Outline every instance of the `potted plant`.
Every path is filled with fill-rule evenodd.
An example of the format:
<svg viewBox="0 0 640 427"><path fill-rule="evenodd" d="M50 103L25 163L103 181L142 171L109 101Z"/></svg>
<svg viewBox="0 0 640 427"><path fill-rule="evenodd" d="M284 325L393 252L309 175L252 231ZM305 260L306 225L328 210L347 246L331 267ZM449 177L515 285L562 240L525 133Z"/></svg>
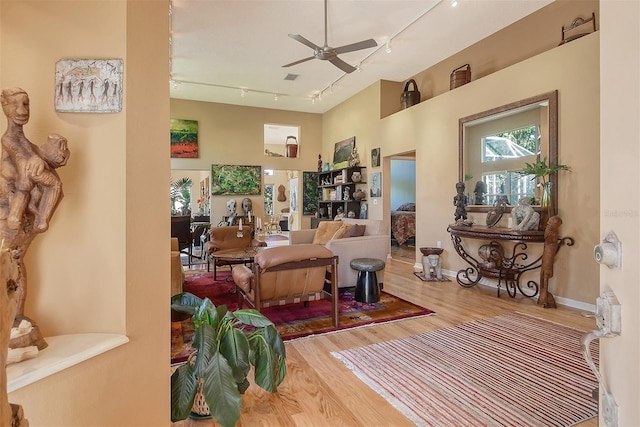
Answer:
<svg viewBox="0 0 640 427"><path fill-rule="evenodd" d="M170 185L171 211L171 215L187 215L190 210L192 180L188 177L182 177L175 181L171 178Z"/></svg>
<svg viewBox="0 0 640 427"><path fill-rule="evenodd" d="M278 386L284 379L286 372L284 343L272 322L254 309L241 309L231 312L224 305L217 307L208 299L202 299L189 293L183 293L172 296L171 301L171 310L191 315L194 330L193 347L195 351L186 363L175 370L171 377L171 411L172 421L184 420L193 413L200 416L207 415L201 410L195 411L194 402L198 393L198 401L204 401L210 412L210 416L223 426L228 427L234 426L240 417L241 405L241 396L249 386L248 376L251 366L255 367L254 380L257 385L270 392L275 392Z"/></svg>
<svg viewBox="0 0 640 427"><path fill-rule="evenodd" d="M548 220L551 216L555 215L554 206L552 199L552 183L549 179L549 176L563 170L570 171L570 167L562 164L548 164L546 156L543 160L538 159L533 163L525 163L525 167L515 172L524 175L533 175L532 180L537 179L539 180L539 184L542 188L541 203L541 227L544 228Z"/></svg>

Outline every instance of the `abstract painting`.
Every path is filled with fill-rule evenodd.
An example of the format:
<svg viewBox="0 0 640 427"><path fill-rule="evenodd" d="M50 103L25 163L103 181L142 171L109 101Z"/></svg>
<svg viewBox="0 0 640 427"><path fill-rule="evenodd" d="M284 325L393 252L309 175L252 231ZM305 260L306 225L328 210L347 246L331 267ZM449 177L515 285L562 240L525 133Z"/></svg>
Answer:
<svg viewBox="0 0 640 427"><path fill-rule="evenodd" d="M212 176L211 191L211 195L259 195L261 187L261 166L227 165L211 165Z"/></svg>
<svg viewBox="0 0 640 427"><path fill-rule="evenodd" d="M170 124L171 158L199 158L198 137L198 121L194 120L171 119Z"/></svg>

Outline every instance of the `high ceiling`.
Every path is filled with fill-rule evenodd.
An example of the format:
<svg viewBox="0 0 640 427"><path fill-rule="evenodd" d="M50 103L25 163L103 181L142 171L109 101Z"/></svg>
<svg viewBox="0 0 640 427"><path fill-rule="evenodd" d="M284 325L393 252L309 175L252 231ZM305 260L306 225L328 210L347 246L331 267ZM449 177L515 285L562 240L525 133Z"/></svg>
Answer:
<svg viewBox="0 0 640 427"><path fill-rule="evenodd" d="M314 113L324 113L378 80L405 81L416 74L552 2L552 0L458 0L457 6L452 7L452 0L328 0L327 42L333 48L372 38L378 43L377 47L341 54L340 58L360 70L347 74L326 60L313 59L288 68L281 66L313 55L313 49L291 38L287 34L299 34L318 46L324 46L324 0L171 0L171 97L185 99ZM297 75L296 80L286 80L288 74ZM387 53L387 41L392 51Z"/></svg>

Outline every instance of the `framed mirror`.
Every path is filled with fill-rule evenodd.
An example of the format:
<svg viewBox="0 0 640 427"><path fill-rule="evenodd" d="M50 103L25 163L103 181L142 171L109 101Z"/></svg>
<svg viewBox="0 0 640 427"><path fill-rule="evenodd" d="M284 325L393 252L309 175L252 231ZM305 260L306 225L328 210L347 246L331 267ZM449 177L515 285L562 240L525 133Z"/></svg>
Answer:
<svg viewBox="0 0 640 427"><path fill-rule="evenodd" d="M476 212L488 212L498 199L507 199L509 208L517 205L520 197L529 197L532 201L532 206L539 208L541 191L532 175L522 175L515 172L529 163L546 158L548 163L557 165L558 149L558 94L556 90L525 99L459 119L459 181L465 182L465 192L468 202L467 211ZM552 183L552 199L557 213L557 174L553 174L548 178Z"/></svg>

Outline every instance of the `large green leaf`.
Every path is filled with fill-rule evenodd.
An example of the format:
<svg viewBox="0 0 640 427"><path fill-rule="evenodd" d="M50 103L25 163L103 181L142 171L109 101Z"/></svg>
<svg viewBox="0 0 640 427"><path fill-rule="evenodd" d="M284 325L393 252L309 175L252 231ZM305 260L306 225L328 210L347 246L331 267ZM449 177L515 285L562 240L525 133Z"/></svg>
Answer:
<svg viewBox="0 0 640 427"><path fill-rule="evenodd" d="M258 311L254 309L240 309L233 312L233 315L241 322L245 324L254 326L259 327L264 327L269 325L273 325L273 323Z"/></svg>
<svg viewBox="0 0 640 427"><path fill-rule="evenodd" d="M193 406L194 399L197 389L197 381L193 369L188 362L175 370L171 377L171 418L173 422L180 420L186 419L189 415Z"/></svg>
<svg viewBox="0 0 640 427"><path fill-rule="evenodd" d="M196 309L202 305L203 301L202 299L190 293L180 293L171 297L171 308L177 312L186 313L192 315L196 310Z"/></svg>
<svg viewBox="0 0 640 427"><path fill-rule="evenodd" d="M196 308L192 320L194 328L198 328L202 324L207 324L211 325L215 328L217 328L218 319L215 305L207 298L205 298L200 306Z"/></svg>
<svg viewBox="0 0 640 427"><path fill-rule="evenodd" d="M280 369L278 362L279 357L268 344L261 334L257 334L252 336L250 341L253 352L253 356L255 369L254 378L257 385L269 392L275 392L278 384L278 373Z"/></svg>
<svg viewBox="0 0 640 427"><path fill-rule="evenodd" d="M267 342L279 356L286 357L286 352L284 343L282 339L274 325L270 325L259 331L265 338Z"/></svg>
<svg viewBox="0 0 640 427"><path fill-rule="evenodd" d="M209 365L212 358L218 351L218 345L217 332L212 326L205 323L195 330L193 341L193 348L197 349L196 359L194 368L195 370L195 374L199 377L203 377L207 368Z"/></svg>
<svg viewBox="0 0 640 427"><path fill-rule="evenodd" d="M239 383L243 382L250 370L249 355L249 341L242 331L235 328L231 328L220 337L220 352L226 359L233 370L235 381Z"/></svg>
<svg viewBox="0 0 640 427"><path fill-rule="evenodd" d="M234 427L239 418L241 407L241 396L233 376L231 368L224 357L221 353L216 353L212 359L203 376L203 395L212 415L216 421L225 427Z"/></svg>

